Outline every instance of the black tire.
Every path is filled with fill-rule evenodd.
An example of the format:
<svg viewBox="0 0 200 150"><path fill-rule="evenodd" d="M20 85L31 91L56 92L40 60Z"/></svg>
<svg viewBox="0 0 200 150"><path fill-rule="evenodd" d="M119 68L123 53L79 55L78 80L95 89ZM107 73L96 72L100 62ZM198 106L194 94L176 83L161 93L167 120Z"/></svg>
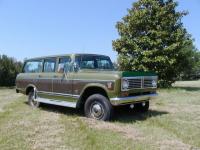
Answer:
<svg viewBox="0 0 200 150"><path fill-rule="evenodd" d="M136 110L140 111L141 112L147 112L149 109L149 101L145 101L147 102L137 103L135 104Z"/></svg>
<svg viewBox="0 0 200 150"><path fill-rule="evenodd" d="M28 95L28 104L33 108L38 108L40 106L40 102L35 101L34 95L34 91L32 90L31 90Z"/></svg>
<svg viewBox="0 0 200 150"><path fill-rule="evenodd" d="M113 112L113 109L111 104L108 99L104 96L99 94L95 94L90 96L89 96L85 103L84 108L85 116L89 118L92 118L97 120L101 120L105 121L110 120Z"/></svg>

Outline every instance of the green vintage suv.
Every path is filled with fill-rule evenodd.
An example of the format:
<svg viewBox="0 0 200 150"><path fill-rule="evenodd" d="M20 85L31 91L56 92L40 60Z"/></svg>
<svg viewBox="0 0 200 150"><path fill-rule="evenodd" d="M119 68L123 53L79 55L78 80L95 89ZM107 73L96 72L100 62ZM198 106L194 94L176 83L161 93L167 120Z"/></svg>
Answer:
<svg viewBox="0 0 200 150"><path fill-rule="evenodd" d="M88 54L72 54L68 55L51 56L29 59L25 61L22 73L18 74L16 81L16 92L28 95L28 102L32 108L38 107L42 103L77 108L83 108L86 116L92 118L100 120L108 120L112 117L113 107L121 105L130 105L131 108L135 107L142 111L148 111L149 107L149 100L156 96L157 82L157 78L156 74L151 72L121 71L115 71L112 63L109 57L104 55Z"/></svg>

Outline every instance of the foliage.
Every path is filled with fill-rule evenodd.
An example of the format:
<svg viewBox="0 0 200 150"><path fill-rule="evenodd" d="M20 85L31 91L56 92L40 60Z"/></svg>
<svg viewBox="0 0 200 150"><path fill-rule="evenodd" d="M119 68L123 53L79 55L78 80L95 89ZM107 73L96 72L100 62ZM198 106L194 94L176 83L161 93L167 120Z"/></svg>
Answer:
<svg viewBox="0 0 200 150"><path fill-rule="evenodd" d="M199 51L194 47L192 43L187 46L183 48L183 51L185 51L187 55L186 59L188 59L183 62L185 62L184 67L179 79L184 80L190 80L199 79L200 77L200 51Z"/></svg>
<svg viewBox="0 0 200 150"><path fill-rule="evenodd" d="M188 54L192 53L192 50L188 49L186 51L186 47L192 43L191 37L183 26L181 20L183 16L187 15L187 12L183 11L177 11L176 8L178 4L172 0L140 0L132 4L132 8L128 10L128 14L122 18L122 21L118 22L116 26L118 30L120 37L113 41L113 46L114 50L118 52L119 56L118 57L120 68L122 70L154 71L158 74L159 78L159 85L163 87L169 87L181 73L190 62L188 59Z"/></svg>
<svg viewBox="0 0 200 150"><path fill-rule="evenodd" d="M15 85L15 81L16 75L20 72L22 67L22 63L17 61L13 58L7 57L6 55L2 55L2 57L0 54L0 86L13 86Z"/></svg>
<svg viewBox="0 0 200 150"><path fill-rule="evenodd" d="M194 56L195 64L194 62L194 67L192 69L192 74L195 74L197 78L200 78L200 51L197 51L196 49Z"/></svg>
<svg viewBox="0 0 200 150"><path fill-rule="evenodd" d="M115 61L111 63L113 63L113 66L115 70L119 70L119 66L118 62Z"/></svg>

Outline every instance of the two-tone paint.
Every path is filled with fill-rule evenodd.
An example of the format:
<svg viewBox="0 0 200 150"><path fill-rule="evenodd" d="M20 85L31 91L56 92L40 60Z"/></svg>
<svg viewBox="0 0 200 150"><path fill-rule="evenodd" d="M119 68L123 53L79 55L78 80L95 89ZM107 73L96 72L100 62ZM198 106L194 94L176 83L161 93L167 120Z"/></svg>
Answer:
<svg viewBox="0 0 200 150"><path fill-rule="evenodd" d="M149 76L157 78L156 74L151 72L127 72L108 70L95 70L83 69L83 70L67 72L68 73L60 73L56 71L52 73L46 73L42 72L34 73L21 73L17 76L16 81L16 87L17 92L22 92L20 93L28 94L29 89L33 88L36 89L37 95L38 97L43 98L62 101L71 102L77 106L83 100L82 98L88 88L92 89L93 88L98 88L105 92L112 105L119 105L133 103L140 101L144 101L148 100L156 95L156 88L135 89L131 89L127 91L121 90L121 78L140 76L138 77L145 77ZM36 60L41 60L44 62L45 59L54 58L56 59L56 70L58 70L58 64L59 58L67 57L71 57L72 63L73 63L76 55L82 55L80 54L73 54L71 55L65 55L44 57L36 58L27 60L27 61Z"/></svg>

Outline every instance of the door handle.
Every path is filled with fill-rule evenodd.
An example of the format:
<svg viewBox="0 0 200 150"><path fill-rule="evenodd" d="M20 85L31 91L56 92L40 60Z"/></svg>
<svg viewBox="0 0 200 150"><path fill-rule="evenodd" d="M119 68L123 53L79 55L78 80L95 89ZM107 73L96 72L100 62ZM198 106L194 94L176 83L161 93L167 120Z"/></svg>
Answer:
<svg viewBox="0 0 200 150"><path fill-rule="evenodd" d="M67 73L64 73L63 75L63 79L67 78L66 79L68 78Z"/></svg>

